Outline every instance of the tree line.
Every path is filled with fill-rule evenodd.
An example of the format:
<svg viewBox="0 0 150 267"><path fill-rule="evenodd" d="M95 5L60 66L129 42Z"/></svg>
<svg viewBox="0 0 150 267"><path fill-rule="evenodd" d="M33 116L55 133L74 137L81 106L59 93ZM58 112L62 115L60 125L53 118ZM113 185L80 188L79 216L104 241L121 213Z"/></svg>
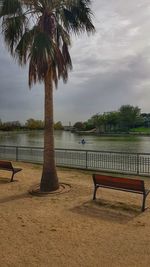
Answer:
<svg viewBox="0 0 150 267"><path fill-rule="evenodd" d="M126 133L133 130L134 131L138 130L140 126L140 128L150 128L150 113L141 113L140 107L136 106L127 105L123 105L118 109L120 110L109 112L105 112L102 114L96 113L98 114L93 115L91 118L84 122L76 122L74 125L74 129L80 131L86 131L95 128L97 133L111 133L124 132Z"/></svg>
<svg viewBox="0 0 150 267"><path fill-rule="evenodd" d="M79 121L74 124L73 127L75 131L86 131L91 130L95 128L97 133L103 133L124 132L135 131L139 129L139 127L147 129L150 128L150 113L141 113L141 112L140 108L136 106L136 107L129 105L122 105L119 109L118 111L106 112L102 114L98 113L94 115L86 121L84 122ZM21 130L43 130L44 128L44 121L31 118L30 118L23 124L18 121L2 122L2 120L0 120L0 130L4 131ZM54 123L54 129L57 130L64 130L64 127L61 121L57 121L59 122Z"/></svg>
<svg viewBox="0 0 150 267"><path fill-rule="evenodd" d="M14 121L2 122L2 120L0 120L0 130L3 131L26 130L43 130L44 128L44 121L40 120L36 120L32 118L28 119L25 123L26 124L23 124L18 121ZM54 129L57 130L63 130L63 127L61 122L59 120L58 122L54 123Z"/></svg>

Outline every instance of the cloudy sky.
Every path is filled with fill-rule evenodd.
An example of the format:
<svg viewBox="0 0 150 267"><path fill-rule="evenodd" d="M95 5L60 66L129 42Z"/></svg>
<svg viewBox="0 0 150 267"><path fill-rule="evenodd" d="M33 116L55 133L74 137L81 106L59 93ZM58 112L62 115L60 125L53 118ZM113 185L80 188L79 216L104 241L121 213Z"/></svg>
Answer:
<svg viewBox="0 0 150 267"><path fill-rule="evenodd" d="M121 105L128 104L140 107L142 112L146 112L150 113L150 26L150 0L95 0L91 5L94 15L93 21L96 28L96 33L90 37L85 35L79 38L72 38L72 44L71 53L73 65L73 69L70 73L68 82L65 85L60 81L58 88L54 93L54 117L55 121L61 121L65 125L79 121L84 121L90 118L93 114L117 110ZM28 84L28 68L21 69L14 60L9 55L4 45L3 39L0 37L0 119L3 121L9 121L18 120L24 123L28 118L43 119L43 103L44 95L43 84L39 84L33 87L29 91Z"/></svg>

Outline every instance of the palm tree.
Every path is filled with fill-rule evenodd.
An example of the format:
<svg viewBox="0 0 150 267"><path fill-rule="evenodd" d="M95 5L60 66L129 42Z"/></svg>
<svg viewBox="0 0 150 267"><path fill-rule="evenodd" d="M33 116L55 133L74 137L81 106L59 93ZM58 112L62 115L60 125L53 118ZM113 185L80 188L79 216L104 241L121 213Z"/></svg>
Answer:
<svg viewBox="0 0 150 267"><path fill-rule="evenodd" d="M37 82L43 82L45 91L45 111L44 120L45 124L44 131L44 159L43 168L40 186L40 191L45 192L57 190L59 187L59 183L56 170L54 147L53 118L53 90L54 86L57 87L58 81L61 77L65 83L68 77L68 72L72 67L71 57L69 53L70 41L70 37L72 33L77 34L85 32L89 33L95 30L91 20L90 0L3 0L0 16L2 20L2 31L5 42L12 56L16 58L21 66L26 64L29 60L29 87L30 87Z"/></svg>

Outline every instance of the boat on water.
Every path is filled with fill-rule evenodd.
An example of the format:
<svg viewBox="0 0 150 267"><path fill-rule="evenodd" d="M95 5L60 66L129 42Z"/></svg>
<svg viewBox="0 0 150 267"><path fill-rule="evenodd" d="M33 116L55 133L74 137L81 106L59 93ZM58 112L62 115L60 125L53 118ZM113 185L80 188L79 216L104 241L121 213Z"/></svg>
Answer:
<svg viewBox="0 0 150 267"><path fill-rule="evenodd" d="M83 138L79 143L81 144L85 144L86 142Z"/></svg>

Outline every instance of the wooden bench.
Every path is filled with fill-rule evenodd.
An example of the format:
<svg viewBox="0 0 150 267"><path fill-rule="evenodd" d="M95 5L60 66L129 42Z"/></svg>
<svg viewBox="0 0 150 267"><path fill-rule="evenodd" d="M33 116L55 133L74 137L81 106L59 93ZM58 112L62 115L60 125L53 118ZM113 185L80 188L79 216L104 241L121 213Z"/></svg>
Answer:
<svg viewBox="0 0 150 267"><path fill-rule="evenodd" d="M2 170L11 171L12 172L12 176L11 177L10 182L13 182L13 178L16 173L22 170L21 168L15 168L13 167L11 162L7 161L0 161L0 169Z"/></svg>
<svg viewBox="0 0 150 267"><path fill-rule="evenodd" d="M118 190L135 193L144 195L143 196L143 199L142 206L141 210L144 211L145 209L145 202L146 198L150 191L150 190L145 189L144 182L143 180L126 178L114 177L105 175L97 174L93 174L94 190L93 196L93 200L97 199L96 198L96 193L98 188L101 187L113 189Z"/></svg>

